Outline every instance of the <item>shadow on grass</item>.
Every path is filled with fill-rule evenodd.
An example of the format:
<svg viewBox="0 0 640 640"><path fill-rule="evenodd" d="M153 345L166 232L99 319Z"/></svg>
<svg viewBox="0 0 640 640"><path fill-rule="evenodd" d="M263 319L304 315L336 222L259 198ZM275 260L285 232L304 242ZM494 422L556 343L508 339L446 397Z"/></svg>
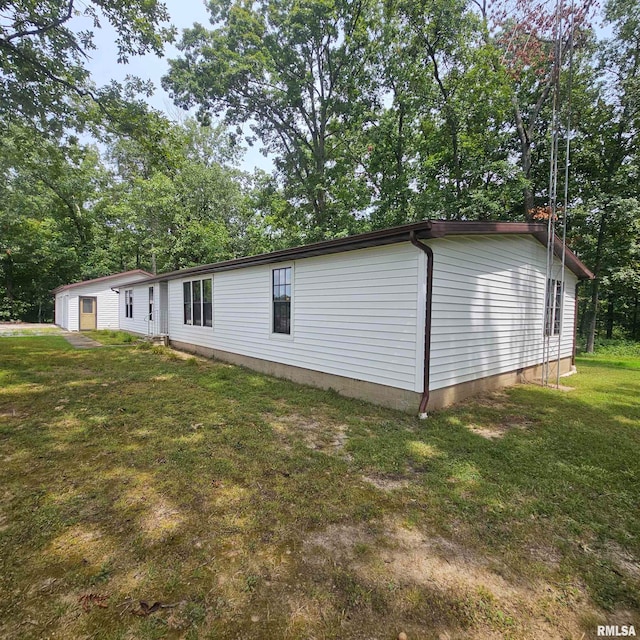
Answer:
<svg viewBox="0 0 640 640"><path fill-rule="evenodd" d="M6 638L37 637L65 629L79 637L208 637L360 637L369 633L396 634L401 627L418 633L480 629L524 638L532 606L540 617L577 607L582 584L599 607L639 609L637 566L640 534L638 460L639 385L628 371L589 364L570 394L523 386L433 415L427 422L220 363L171 359L164 350L119 350L71 351L62 338L49 337L0 342L0 442L2 449L0 512L0 630ZM537 580L553 584L554 602L518 607L517 603ZM139 599L176 605L150 617L132 615ZM439 544L459 566L452 578L430 555ZM78 597L91 592L110 596L109 607L80 608ZM380 555L401 548L424 572L415 575L397 558ZM462 575L477 575L477 584L460 583ZM408 541L406 531L423 532ZM482 586L487 579L496 593Z"/></svg>

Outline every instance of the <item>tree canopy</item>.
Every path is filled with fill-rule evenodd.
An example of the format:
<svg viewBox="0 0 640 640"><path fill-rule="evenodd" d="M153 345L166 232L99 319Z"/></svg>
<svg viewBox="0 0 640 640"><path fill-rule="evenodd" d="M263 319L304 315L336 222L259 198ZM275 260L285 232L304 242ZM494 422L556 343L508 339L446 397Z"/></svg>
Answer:
<svg viewBox="0 0 640 640"><path fill-rule="evenodd" d="M93 46L93 31L106 21L115 28L120 58L155 51L175 36L164 6L157 2L90 2L78 6L50 1L0 4L0 133L2 137L0 203L0 314L7 318L49 314L47 288L72 280L137 266L159 271L429 218L523 220L549 215L549 166L553 129L564 142L558 146L558 164L565 163L565 139L570 138L571 159L567 202L559 202L558 213L567 217L569 243L596 273L596 279L580 294L580 326L592 346L597 332L640 338L640 309L638 171L638 0L608 0L600 12L609 36L593 28L595 6L591 1L561 3L558 15L543 2L454 0L210 0L210 25L195 24L181 34L163 84L179 107L197 110L197 117L177 124L144 103L149 86L141 80L95 88L84 64ZM246 145L258 145L273 159L274 172L247 174L237 168ZM76 131L91 131L99 144L78 136Z"/></svg>
<svg viewBox="0 0 640 640"><path fill-rule="evenodd" d="M104 115L108 115L107 99L110 92L95 88L86 65L87 58L95 48L95 30L107 22L115 31L119 62L125 62L132 56L151 52L162 56L164 44L174 36L165 5L157 0L114 0L86 2L47 0L9 2L2 0L0 4L0 120L26 120L36 124L42 132L60 132L61 128L77 118L78 101L88 100L100 105Z"/></svg>

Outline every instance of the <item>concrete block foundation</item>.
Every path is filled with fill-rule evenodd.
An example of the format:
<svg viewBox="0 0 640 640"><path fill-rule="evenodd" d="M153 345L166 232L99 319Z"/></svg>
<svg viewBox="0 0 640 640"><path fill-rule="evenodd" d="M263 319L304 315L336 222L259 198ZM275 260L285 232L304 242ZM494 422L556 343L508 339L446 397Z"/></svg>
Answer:
<svg viewBox="0 0 640 640"><path fill-rule="evenodd" d="M241 366L269 375L322 389L332 389L345 396L367 401L374 404L410 413L417 413L421 398L420 393L302 368L179 341L171 340L170 345L176 349ZM438 410L472 396L520 383L533 383L541 381L542 365L535 365L526 368L487 377L431 391L427 408L428 412ZM561 359L560 365L561 375L570 372L572 367L571 356ZM556 361L550 367L550 378L555 381L556 369Z"/></svg>

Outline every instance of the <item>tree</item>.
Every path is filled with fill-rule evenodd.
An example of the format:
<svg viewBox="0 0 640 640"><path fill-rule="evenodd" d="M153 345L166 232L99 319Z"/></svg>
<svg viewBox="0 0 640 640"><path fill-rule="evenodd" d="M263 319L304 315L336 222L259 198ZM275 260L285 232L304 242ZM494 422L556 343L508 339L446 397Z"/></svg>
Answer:
<svg viewBox="0 0 640 640"><path fill-rule="evenodd" d="M263 0L250 4L236 0L214 0L209 5L213 30L197 25L184 32L179 48L183 56L170 62L170 70L163 83L179 106L186 108L198 105L203 119L213 114L222 114L229 125L246 125L276 157L276 165L284 184L286 197L297 214L298 222L307 239L347 233L358 227L352 215L369 205L366 195L351 178L354 169L346 151L351 139L350 132L356 129L373 102L368 56L375 3L371 0L309 0L303 3L286 0Z"/></svg>
<svg viewBox="0 0 640 640"><path fill-rule="evenodd" d="M545 117L545 107L549 108L559 88L561 71L569 56L569 51L580 47L590 32L590 22L595 6L591 0L581 0L570 5L564 2L550 5L543 0L498 0L480 5L489 30L494 34L494 40L501 53L501 63L511 76L512 88L511 98L519 161L526 183L523 194L524 216L529 220L536 205L536 192L545 191L548 205L548 172L541 171L535 174L534 149L544 144L545 137L548 133L551 117Z"/></svg>
<svg viewBox="0 0 640 640"><path fill-rule="evenodd" d="M639 216L637 197L637 184L639 168L638 147L640 104L640 18L640 4L635 0L611 0L606 6L605 15L612 27L613 37L601 44L598 69L600 79L594 86L592 98L577 120L576 147L573 164L580 203L576 210L572 234L576 239L576 246L589 261L595 276L586 306L586 346L589 353L594 350L600 303L605 286L604 298L625 305L624 299L615 299L613 287L618 286L618 292L627 291L632 300L637 296L633 264L637 265ZM610 305L607 314L612 317L614 310ZM630 286L619 287L623 282Z"/></svg>
<svg viewBox="0 0 640 640"><path fill-rule="evenodd" d="M115 30L119 62L126 62L130 56L151 52L161 56L164 43L173 37L174 29L164 26L169 18L165 5L155 0L90 0L79 5L75 0L43 0L10 2L3 0L0 4L2 19L0 23L0 120L36 122L43 132L54 131L59 134L77 111L76 99L89 99L97 102L105 114L109 113L107 106L100 101L84 63L94 48L94 31L107 21Z"/></svg>
<svg viewBox="0 0 640 640"><path fill-rule="evenodd" d="M191 119L182 126L172 126L169 131L171 162L166 162L166 154L149 153L146 147L135 140L114 138L109 148L109 157L114 169L113 183L97 206L106 241L112 244L112 252L119 264L135 260L135 267L143 266L154 272L174 269L234 257L244 245L250 212L247 206L247 192L250 188L247 175L220 162L225 159L233 160L237 155L232 142L222 128L197 127Z"/></svg>
<svg viewBox="0 0 640 640"><path fill-rule="evenodd" d="M509 80L498 63L496 50L486 39L483 23L466 0L409 1L397 0L388 4L385 16L385 40L381 52L382 86L392 97L391 103L381 116L380 125L387 133L373 145L372 167L391 176L388 186L399 194L396 206L413 217L435 216L462 219L478 219L505 218L512 207L514 193L522 186L518 174L509 163L506 127L509 105ZM399 222L400 210L395 217Z"/></svg>
<svg viewBox="0 0 640 640"><path fill-rule="evenodd" d="M81 145L71 137L56 142L35 138L31 130L14 126L4 138L0 158L0 173L2 180L0 203L0 314L6 319L22 318L41 319L51 312L51 301L49 290L62 283L72 281L84 275L94 275L85 271L92 247L94 223L92 205L104 184L105 175L96 150L89 146Z"/></svg>

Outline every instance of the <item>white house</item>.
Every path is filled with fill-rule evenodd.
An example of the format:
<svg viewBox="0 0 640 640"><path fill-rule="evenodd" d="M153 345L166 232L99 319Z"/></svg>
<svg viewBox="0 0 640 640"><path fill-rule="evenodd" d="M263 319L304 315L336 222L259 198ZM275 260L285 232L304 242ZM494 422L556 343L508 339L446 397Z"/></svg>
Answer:
<svg viewBox="0 0 640 640"><path fill-rule="evenodd" d="M132 279L120 286L120 328L140 333L165 334L174 346L322 388L333 388L343 394L406 410L439 408L471 394L539 376L546 348L550 353L552 375L556 370L558 352L561 373L571 370L574 354L576 283L594 276L572 252L566 249L563 276L561 242L555 238L555 262L548 283L546 225L536 223L458 222L426 221L340 239L167 273L138 282ZM545 295L551 303L545 320Z"/></svg>
<svg viewBox="0 0 640 640"><path fill-rule="evenodd" d="M134 270L94 279L61 286L53 290L55 297L55 324L69 331L100 329L119 329L118 311L119 307L117 287L124 282L134 282L152 277L151 273L139 269Z"/></svg>

